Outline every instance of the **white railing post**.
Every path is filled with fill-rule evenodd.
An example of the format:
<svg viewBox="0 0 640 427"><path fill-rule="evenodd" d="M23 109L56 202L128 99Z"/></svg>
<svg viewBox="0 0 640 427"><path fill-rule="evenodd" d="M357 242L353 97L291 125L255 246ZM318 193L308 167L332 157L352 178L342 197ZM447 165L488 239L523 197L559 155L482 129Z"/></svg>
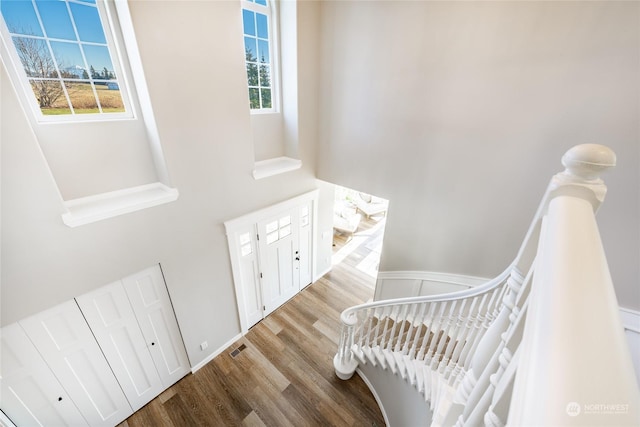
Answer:
<svg viewBox="0 0 640 427"><path fill-rule="evenodd" d="M589 144L572 148L562 159L566 170L555 176L549 188L536 259L535 273L529 300L529 307L508 419L509 425L638 425L640 421L639 405L640 395L633 373L631 358L619 317L617 301L594 214L604 198L606 188L599 176L600 172L615 165L615 154L605 146Z"/></svg>
<svg viewBox="0 0 640 427"><path fill-rule="evenodd" d="M341 319L343 324L337 353L333 358L334 369L339 379L346 380L350 379L358 366L358 362L353 355L352 348L354 344L355 328L357 321L357 314L352 312L347 314L346 312L342 314Z"/></svg>

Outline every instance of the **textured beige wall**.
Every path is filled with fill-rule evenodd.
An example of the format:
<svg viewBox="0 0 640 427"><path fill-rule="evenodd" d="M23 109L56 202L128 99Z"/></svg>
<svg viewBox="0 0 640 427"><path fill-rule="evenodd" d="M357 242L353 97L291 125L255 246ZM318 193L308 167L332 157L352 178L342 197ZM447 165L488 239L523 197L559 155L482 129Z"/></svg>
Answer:
<svg viewBox="0 0 640 427"><path fill-rule="evenodd" d="M620 305L640 310L640 220L639 192L640 108L640 4L636 2L484 2L342 1L322 3L322 89L318 165L318 178L376 194L391 200L380 270L421 270L493 277L512 261L551 175L561 170L560 157L572 145L589 142L609 145L618 153L619 166L604 177L611 190L598 216Z"/></svg>
<svg viewBox="0 0 640 427"><path fill-rule="evenodd" d="M300 103L300 150L303 166L301 170L257 181L252 178L254 155L245 83L239 2L230 1L133 1L130 7L160 136L172 181L181 194L176 202L75 228L65 227L60 218L63 208L45 161L4 70L0 67L1 93L0 137L2 144L2 272L1 303L2 326L158 263L162 265L192 366L240 332L226 238L223 225L225 221L316 188L313 168L317 109L314 63L299 66L306 76L300 79L301 88L311 101ZM199 344L206 340L209 344L207 351L200 351Z"/></svg>

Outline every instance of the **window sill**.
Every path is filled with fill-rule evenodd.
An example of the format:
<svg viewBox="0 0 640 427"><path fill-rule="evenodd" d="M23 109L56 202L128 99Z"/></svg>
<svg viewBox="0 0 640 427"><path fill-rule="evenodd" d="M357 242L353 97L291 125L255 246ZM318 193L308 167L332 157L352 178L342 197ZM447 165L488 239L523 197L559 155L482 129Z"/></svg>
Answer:
<svg viewBox="0 0 640 427"><path fill-rule="evenodd" d="M67 212L62 215L63 222L70 227L75 227L114 217L174 201L178 198L178 191L159 182L150 184L76 199L63 202Z"/></svg>
<svg viewBox="0 0 640 427"><path fill-rule="evenodd" d="M253 176L255 180L262 179L271 176L295 170L301 168L302 164L302 160L286 157L280 157L261 161L255 163L255 167L253 171Z"/></svg>

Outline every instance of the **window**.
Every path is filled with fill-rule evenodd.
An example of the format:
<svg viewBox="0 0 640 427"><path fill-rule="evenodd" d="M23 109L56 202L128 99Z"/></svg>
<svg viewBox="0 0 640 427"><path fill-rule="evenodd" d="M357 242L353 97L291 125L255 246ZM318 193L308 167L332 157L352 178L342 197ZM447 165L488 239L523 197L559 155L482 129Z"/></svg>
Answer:
<svg viewBox="0 0 640 427"><path fill-rule="evenodd" d="M109 118L132 117L131 108L121 78L120 64L113 60L118 58L113 53L113 43L110 32L103 29L110 27L104 25L106 12L102 1L94 0L0 0L0 9L4 22L2 28L3 38L11 43L14 49L9 48L11 58L22 71L21 85L26 92L39 121L77 120L81 116L90 116L93 121L97 115L110 116Z"/></svg>
<svg viewBox="0 0 640 427"><path fill-rule="evenodd" d="M73 227L174 201L179 194L170 181L136 40L127 0L0 0L0 59L14 90L9 96L15 96L22 106L37 142L41 148L64 208L63 223Z"/></svg>
<svg viewBox="0 0 640 427"><path fill-rule="evenodd" d="M267 244L271 244L292 234L291 224L291 215L287 215L282 217L278 220L273 221L267 224L265 228L267 235Z"/></svg>
<svg viewBox="0 0 640 427"><path fill-rule="evenodd" d="M272 5L266 0L242 0L242 10L244 41L244 50L249 96L249 102L251 111L262 110L274 110L276 97L274 78L277 62L274 54L275 49L274 15L272 11Z"/></svg>

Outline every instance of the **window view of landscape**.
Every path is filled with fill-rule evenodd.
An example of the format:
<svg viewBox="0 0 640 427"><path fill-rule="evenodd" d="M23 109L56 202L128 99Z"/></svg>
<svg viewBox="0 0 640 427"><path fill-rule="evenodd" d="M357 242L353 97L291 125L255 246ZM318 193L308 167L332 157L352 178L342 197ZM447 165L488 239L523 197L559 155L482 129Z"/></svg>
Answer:
<svg viewBox="0 0 640 427"><path fill-rule="evenodd" d="M98 9L94 0L63 0L59 1L39 0L32 1L18 0L2 0L0 4L0 10L41 112L45 115L91 114L102 113L124 112L125 108Z"/></svg>
<svg viewBox="0 0 640 427"><path fill-rule="evenodd" d="M249 92L250 109L269 109L273 107L272 102L271 59L269 42L269 20L268 16L269 10L266 0L253 0L248 3L252 9L243 8L243 23L245 55L245 59ZM264 14L255 10L251 10L255 8L258 10L263 10Z"/></svg>

